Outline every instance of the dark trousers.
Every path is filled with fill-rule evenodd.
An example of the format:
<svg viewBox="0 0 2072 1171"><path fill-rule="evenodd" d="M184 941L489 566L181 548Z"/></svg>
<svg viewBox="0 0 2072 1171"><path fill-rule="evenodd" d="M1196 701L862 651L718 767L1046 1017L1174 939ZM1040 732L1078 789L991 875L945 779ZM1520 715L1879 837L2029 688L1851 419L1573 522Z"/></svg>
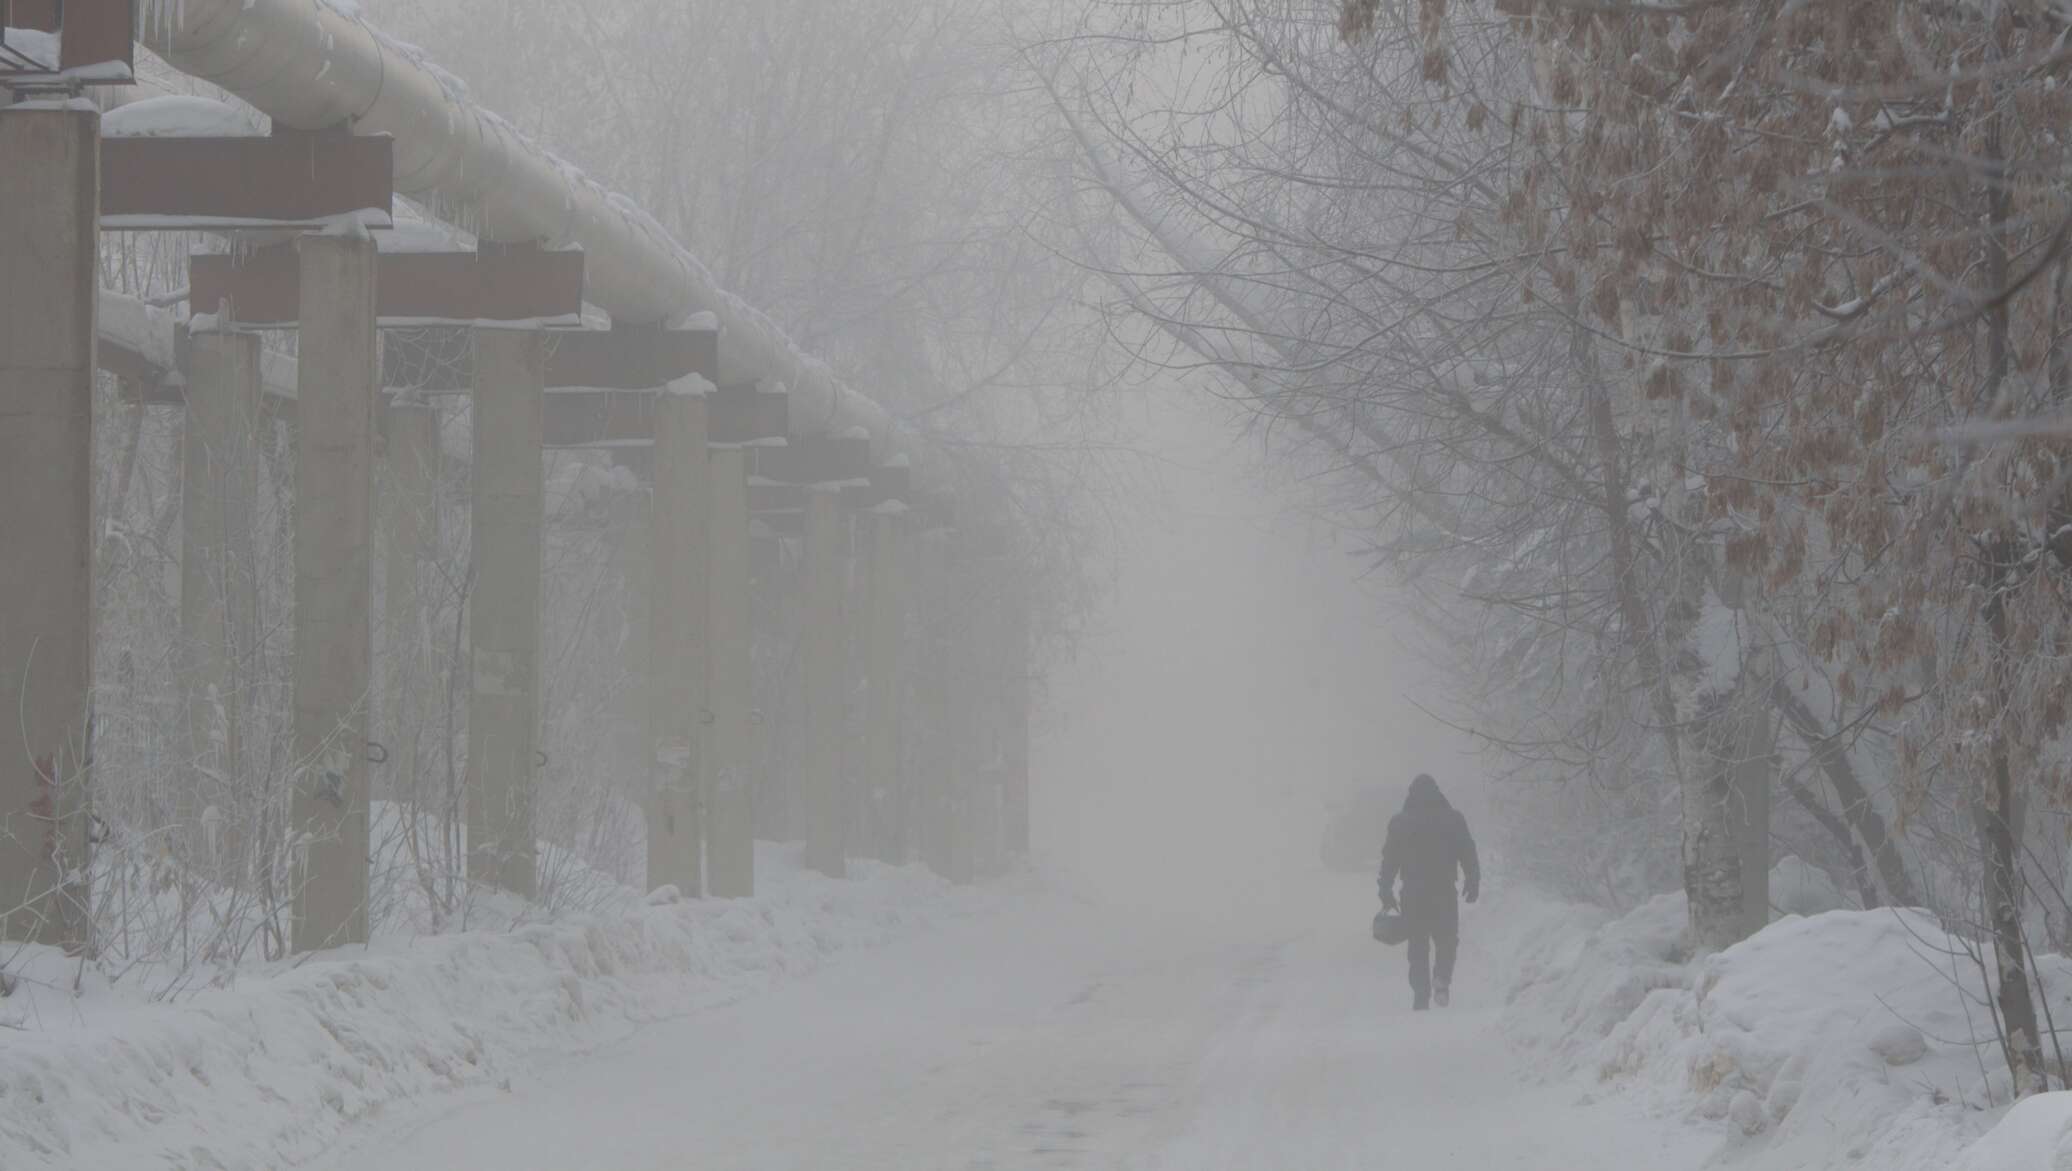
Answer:
<svg viewBox="0 0 2072 1171"><path fill-rule="evenodd" d="M1457 955L1458 943L1457 931L1438 935L1414 925L1408 941L1409 974L1415 1005L1422 1007L1427 1004L1433 982L1450 987Z"/></svg>
<svg viewBox="0 0 2072 1171"><path fill-rule="evenodd" d="M1403 909L1410 932L1408 942L1409 975L1416 1007L1425 1007L1434 984L1450 986L1457 956L1459 929L1459 909L1454 889L1449 885L1440 888L1424 889L1405 886L1402 899Z"/></svg>

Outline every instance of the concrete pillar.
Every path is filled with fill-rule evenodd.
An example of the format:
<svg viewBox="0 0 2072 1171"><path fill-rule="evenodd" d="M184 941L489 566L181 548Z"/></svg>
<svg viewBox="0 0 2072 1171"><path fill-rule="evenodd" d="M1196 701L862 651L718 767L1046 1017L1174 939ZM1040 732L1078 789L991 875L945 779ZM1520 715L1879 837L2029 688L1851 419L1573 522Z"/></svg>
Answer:
<svg viewBox="0 0 2072 1171"><path fill-rule="evenodd" d="M864 754L865 809L869 809L873 855L894 864L904 862L910 845L905 815L911 804L901 772L901 698L905 680L903 653L905 554L904 517L888 512L874 512L865 519L869 535L864 642L865 723Z"/></svg>
<svg viewBox="0 0 2072 1171"><path fill-rule="evenodd" d="M948 572L949 530L935 528L917 537L915 596L918 616L914 655L914 743L910 797L911 823L920 858L939 875L950 878L954 872L955 835L952 805L955 733L951 712L951 651L955 640Z"/></svg>
<svg viewBox="0 0 2072 1171"><path fill-rule="evenodd" d="M1027 858L1031 849L1029 772L1030 728L1032 700L1031 671L1031 610L1027 583L1018 581L1010 587L1006 602L1007 608L1004 730L1004 795L1003 830L1006 851L1011 858Z"/></svg>
<svg viewBox="0 0 2072 1171"><path fill-rule="evenodd" d="M440 525L438 493L441 475L440 418L437 406L400 397L387 406L387 429L384 621L387 713L382 723L388 742L391 795L402 802L419 803L423 800L418 773L425 727L436 706L433 650L439 635L430 629L424 572L438 558Z"/></svg>
<svg viewBox="0 0 2072 1171"><path fill-rule="evenodd" d="M32 940L82 950L91 943L85 880L92 645L92 395L95 363L98 209L98 115L90 110L0 108L0 372L0 550L0 790L0 940Z"/></svg>
<svg viewBox="0 0 2072 1171"><path fill-rule="evenodd" d="M543 427L546 335L532 330L478 328L474 331L475 373L472 407L472 577L469 603L470 695L465 793L468 879L530 898L536 890L536 841L533 814L539 733L540 621L544 508Z"/></svg>
<svg viewBox="0 0 2072 1171"><path fill-rule="evenodd" d="M843 782L841 744L845 729L843 593L846 579L842 519L837 491L815 486L806 492L804 559L803 699L805 763L803 767L807 866L832 877L844 877L849 803Z"/></svg>
<svg viewBox="0 0 2072 1171"><path fill-rule="evenodd" d="M979 613L984 605L971 566L952 532L945 551L945 623L944 670L946 691L945 730L946 783L942 796L948 841L943 876L956 883L972 881L978 864L980 813L982 803L983 743L988 715L981 652L983 641Z"/></svg>
<svg viewBox="0 0 2072 1171"><path fill-rule="evenodd" d="M688 897L703 894L702 777L710 714L704 697L709 658L707 536L710 497L707 474L707 405L704 395L673 387L661 392L655 414L654 500L652 514L654 550L651 637L653 650L652 727L655 740L653 781L646 815L648 887L673 884Z"/></svg>
<svg viewBox="0 0 2072 1171"><path fill-rule="evenodd" d="M192 837L218 881L235 882L240 877L253 803L242 756L243 711L257 639L257 586L254 527L258 488L258 434L261 396L259 335L247 332L205 332L192 336L182 448L180 683L187 727L188 786L175 805L182 825L198 831L212 820L220 829ZM220 812L213 820L204 813L212 807Z"/></svg>
<svg viewBox="0 0 2072 1171"><path fill-rule="evenodd" d="M707 760L710 781L706 841L706 871L710 893L719 897L748 897L754 893L755 788L753 784L753 678L750 551L746 452L738 447L711 450L709 460L710 512L708 542L710 554L709 625L711 636L705 699L713 715Z"/></svg>
<svg viewBox="0 0 2072 1171"><path fill-rule="evenodd" d="M613 708L618 727L610 766L615 776L628 778L630 800L645 806L649 796L654 754L651 720L652 698L650 675L652 664L652 543L651 496L645 487L615 499L607 523L607 537L619 580L621 603L617 640L625 673L615 692Z"/></svg>
<svg viewBox="0 0 2072 1171"><path fill-rule="evenodd" d="M750 722L757 838L775 841L801 841L804 836L797 794L803 741L799 694L803 691L800 636L804 607L797 543L776 536L766 523L751 515L749 530L754 644L769 651L755 655L756 674L752 690L756 715Z"/></svg>
<svg viewBox="0 0 2072 1171"><path fill-rule="evenodd" d="M1007 653L1009 630L1007 598L1009 587L1003 558L989 558L970 566L974 584L963 591L972 599L965 642L970 682L966 688L976 711L963 724L967 730L965 783L968 787L966 833L971 852L969 866L971 877L994 877L1005 870L1006 722L1008 704Z"/></svg>
<svg viewBox="0 0 2072 1171"><path fill-rule="evenodd" d="M300 304L294 525L295 581L293 674L296 778L291 815L300 855L294 878L292 947L306 951L366 941L369 852L367 753L371 675L372 474L379 361L375 313L376 252L371 237L344 234L300 237Z"/></svg>

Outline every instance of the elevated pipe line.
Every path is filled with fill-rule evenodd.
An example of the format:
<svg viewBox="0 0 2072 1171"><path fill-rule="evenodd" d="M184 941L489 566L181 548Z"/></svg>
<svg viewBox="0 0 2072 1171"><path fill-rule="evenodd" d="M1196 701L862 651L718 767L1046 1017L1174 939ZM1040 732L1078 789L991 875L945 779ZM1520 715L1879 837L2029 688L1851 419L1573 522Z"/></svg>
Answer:
<svg viewBox="0 0 2072 1171"><path fill-rule="evenodd" d="M624 324L670 324L704 311L716 315L722 330L722 381L780 383L790 392L792 426L802 434L841 434L859 427L869 432L879 463L904 454L912 464L917 487L939 492L953 490L954 473L946 456L900 425L877 403L843 383L823 361L803 353L769 317L719 286L706 266L633 201L601 186L468 98L461 85L418 53L323 0L149 0L139 30L144 44L174 67L235 94L289 129L318 130L341 126L394 137L396 190L427 204L486 240L582 248L586 254L586 299Z"/></svg>

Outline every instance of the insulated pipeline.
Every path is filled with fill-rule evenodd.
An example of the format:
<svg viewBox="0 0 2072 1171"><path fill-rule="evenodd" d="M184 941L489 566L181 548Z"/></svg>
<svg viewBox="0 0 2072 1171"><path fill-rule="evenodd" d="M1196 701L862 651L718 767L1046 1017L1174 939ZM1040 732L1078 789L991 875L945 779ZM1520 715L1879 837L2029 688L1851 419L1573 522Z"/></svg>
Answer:
<svg viewBox="0 0 2072 1171"><path fill-rule="evenodd" d="M596 183L469 99L460 86L415 52L323 0L154 0L139 25L143 42L177 69L234 93L285 126L309 131L348 123L358 133L393 136L396 189L484 239L580 248L586 253L586 300L627 324L671 323L705 311L717 316L722 332L722 382L765 380L788 389L794 431L837 435L859 427L871 433L875 459L909 458L917 487L934 492L950 488L946 458L897 425L880 405L846 385L822 362L802 352L767 316L720 287L706 267L638 205Z"/></svg>

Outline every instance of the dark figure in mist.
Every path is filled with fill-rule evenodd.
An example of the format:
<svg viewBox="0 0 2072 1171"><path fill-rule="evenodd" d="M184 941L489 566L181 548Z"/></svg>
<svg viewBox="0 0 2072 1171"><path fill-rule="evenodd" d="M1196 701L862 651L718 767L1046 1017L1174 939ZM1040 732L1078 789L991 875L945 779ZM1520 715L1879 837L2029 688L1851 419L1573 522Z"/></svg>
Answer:
<svg viewBox="0 0 2072 1171"><path fill-rule="evenodd" d="M1378 879L1381 902L1391 911L1398 909L1397 878L1401 879L1400 908L1409 930L1408 952L1415 1010L1424 1011L1432 1001L1446 1008L1457 953L1459 913L1455 883L1457 869L1464 880L1461 893L1470 904L1479 897L1479 860L1464 816L1447 802L1432 776L1420 774L1413 780L1401 812L1390 820Z"/></svg>

